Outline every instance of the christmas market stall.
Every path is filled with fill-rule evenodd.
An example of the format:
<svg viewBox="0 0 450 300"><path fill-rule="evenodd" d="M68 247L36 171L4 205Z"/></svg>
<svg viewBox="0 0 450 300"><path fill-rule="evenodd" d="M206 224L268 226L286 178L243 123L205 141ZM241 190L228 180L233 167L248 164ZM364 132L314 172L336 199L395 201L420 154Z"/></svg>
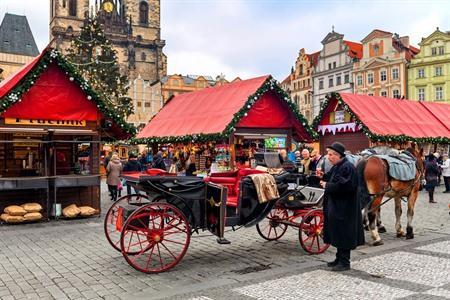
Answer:
<svg viewBox="0 0 450 300"><path fill-rule="evenodd" d="M306 119L300 114L295 104L291 102L288 95L282 90L271 76L262 76L256 78L235 82L220 86L175 96L155 115L136 137L135 143L155 145L166 145L169 152L178 151L192 153L192 149L203 149L206 157L213 157L221 171L238 167L248 167L252 166L253 153L257 151L276 151L282 149L290 149L292 141L305 142L311 142L317 136L307 123ZM199 159L200 163L204 160L200 154ZM200 170L205 167L198 165Z"/></svg>
<svg viewBox="0 0 450 300"><path fill-rule="evenodd" d="M357 152L367 148L379 145L387 145L399 149L403 149L414 143L423 145L430 144L434 145L441 144L448 144L450 137L450 130L443 125L441 121L419 102L400 99L392 99L384 97L341 93L330 93L322 104L319 114L313 122L313 127L319 134L320 148L323 152L326 147L336 141L343 143L350 152Z"/></svg>
<svg viewBox="0 0 450 300"><path fill-rule="evenodd" d="M450 103L444 103L430 102L420 101L421 106L422 105L431 113L450 131ZM436 144L433 148L431 144L425 153L429 154L431 152L437 152L441 154L450 154L450 147L449 142L445 144Z"/></svg>
<svg viewBox="0 0 450 300"><path fill-rule="evenodd" d="M107 102L94 91L86 80L81 77L76 69L64 59L58 51L47 47L42 53L17 73L0 84L0 209L3 221L12 216L18 216L14 220L10 218L11 223L29 220L23 212L19 212L21 205L26 209L26 204L32 203L34 208L29 212L39 212L44 219L51 216L59 217L67 206L72 205L73 211L72 216L80 213L83 215L98 214L100 209L100 185L99 164L100 142L104 139L127 139L134 133L134 128L126 123ZM17 209L13 214L10 210L11 206Z"/></svg>

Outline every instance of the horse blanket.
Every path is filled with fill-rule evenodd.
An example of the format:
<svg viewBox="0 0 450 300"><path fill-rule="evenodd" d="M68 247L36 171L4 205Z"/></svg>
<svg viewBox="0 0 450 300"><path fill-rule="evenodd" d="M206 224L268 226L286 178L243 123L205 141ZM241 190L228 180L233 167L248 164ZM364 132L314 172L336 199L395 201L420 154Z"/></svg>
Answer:
<svg viewBox="0 0 450 300"><path fill-rule="evenodd" d="M414 180L416 173L416 159L407 153L402 151L398 156L386 155L374 155L388 162L389 168L389 175L393 178L401 181L405 181Z"/></svg>

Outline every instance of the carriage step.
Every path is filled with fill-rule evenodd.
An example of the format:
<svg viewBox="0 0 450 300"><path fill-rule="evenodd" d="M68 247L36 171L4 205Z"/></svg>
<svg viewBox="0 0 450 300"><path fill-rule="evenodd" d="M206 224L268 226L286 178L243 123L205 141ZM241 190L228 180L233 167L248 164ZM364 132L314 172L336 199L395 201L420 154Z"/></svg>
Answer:
<svg viewBox="0 0 450 300"><path fill-rule="evenodd" d="M232 243L228 240L224 238L218 238L216 239L217 243L222 244L230 244Z"/></svg>

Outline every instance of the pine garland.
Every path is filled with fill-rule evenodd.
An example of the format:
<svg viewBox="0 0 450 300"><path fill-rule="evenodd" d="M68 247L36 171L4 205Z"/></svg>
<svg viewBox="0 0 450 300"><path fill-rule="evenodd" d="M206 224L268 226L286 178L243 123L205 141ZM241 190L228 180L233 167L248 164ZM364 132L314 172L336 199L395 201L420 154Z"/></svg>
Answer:
<svg viewBox="0 0 450 300"><path fill-rule="evenodd" d="M385 135L373 133L360 119L351 109L345 102L342 98L339 93L330 93L322 103L319 113L316 117L313 122L312 129L317 130L320 122L324 116L325 110L329 103L333 98L337 100L340 105L347 111L355 122L361 129L364 134L373 142L388 142L403 143L410 142L421 143L444 144L450 144L450 137L413 137L402 134L398 135Z"/></svg>
<svg viewBox="0 0 450 300"><path fill-rule="evenodd" d="M69 78L69 80L74 82L87 94L87 100L92 101L96 104L97 108L102 112L105 117L109 118L116 123L126 132L132 135L136 134L136 128L132 125L127 123L120 115L116 113L106 104L105 100L96 93L89 84L79 73L76 68L67 61L65 59L59 51L55 49L47 48L39 61L20 81L17 85L8 92L4 97L0 99L0 113L4 112L11 106L16 103L21 101L22 96L28 92L42 73L47 69L50 64L55 63L64 71Z"/></svg>
<svg viewBox="0 0 450 300"><path fill-rule="evenodd" d="M289 96L279 85L270 75L258 90L247 98L247 100L240 110L234 114L231 121L221 133L203 134L202 133L189 135L179 136L152 137L144 138L134 138L130 140L130 143L135 144L167 143L188 142L201 142L222 140L227 138L236 130L236 126L243 117L247 116L248 112L253 106L266 92L273 91L285 102L305 129L311 140L318 140L318 135L308 124L307 120L299 111L296 105L291 100Z"/></svg>

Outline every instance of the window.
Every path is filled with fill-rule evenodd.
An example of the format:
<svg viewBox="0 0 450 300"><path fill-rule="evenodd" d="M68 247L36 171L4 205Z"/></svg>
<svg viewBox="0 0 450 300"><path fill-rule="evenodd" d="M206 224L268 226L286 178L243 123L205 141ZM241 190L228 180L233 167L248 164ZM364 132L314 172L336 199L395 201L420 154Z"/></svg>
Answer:
<svg viewBox="0 0 450 300"><path fill-rule="evenodd" d="M137 103L137 107L141 107L142 105L142 104L139 100Z"/></svg>
<svg viewBox="0 0 450 300"><path fill-rule="evenodd" d="M435 87L435 100L443 100L444 96L443 98L443 88L442 86L439 86Z"/></svg>
<svg viewBox="0 0 450 300"><path fill-rule="evenodd" d="M347 83L345 84L349 83L349 76L350 78L349 74L345 74L344 77L344 83Z"/></svg>
<svg viewBox="0 0 450 300"><path fill-rule="evenodd" d="M332 65L330 62L328 65L328 69L331 69Z"/></svg>
<svg viewBox="0 0 450 300"><path fill-rule="evenodd" d="M367 80L368 84L373 84L374 80L373 77L373 73L368 73L367 76Z"/></svg>
<svg viewBox="0 0 450 300"><path fill-rule="evenodd" d="M333 87L334 85L333 81L333 77L332 76L328 78L329 80L329 87Z"/></svg>
<svg viewBox="0 0 450 300"><path fill-rule="evenodd" d="M398 89L394 89L396 90L393 90L393 97L396 98L400 98L400 94Z"/></svg>
<svg viewBox="0 0 450 300"><path fill-rule="evenodd" d="M387 91L381 91L381 96L383 97L387 97Z"/></svg>
<svg viewBox="0 0 450 300"><path fill-rule="evenodd" d="M424 78L425 76L425 71L422 67L422 69L418 69L418 75L417 73L418 77L419 78Z"/></svg>
<svg viewBox="0 0 450 300"><path fill-rule="evenodd" d="M300 65L299 72L300 75L303 75L303 65Z"/></svg>
<svg viewBox="0 0 450 300"><path fill-rule="evenodd" d="M386 70L381 70L380 73L380 81L386 81L387 79L387 74Z"/></svg>
<svg viewBox="0 0 450 300"><path fill-rule="evenodd" d="M378 45L374 45L373 49L374 51L374 55L377 56L379 55L379 46Z"/></svg>
<svg viewBox="0 0 450 300"><path fill-rule="evenodd" d="M341 85L341 76L340 75L336 77L336 83L337 87L339 85Z"/></svg>
<svg viewBox="0 0 450 300"><path fill-rule="evenodd" d="M363 84L362 77L362 75L358 75L357 78L357 85L360 86Z"/></svg>
<svg viewBox="0 0 450 300"><path fill-rule="evenodd" d="M77 14L77 0L69 0L69 15L72 16L76 16Z"/></svg>
<svg viewBox="0 0 450 300"><path fill-rule="evenodd" d="M431 51L432 49L432 53L433 57L435 55L437 55L437 48L436 47L432 47Z"/></svg>
<svg viewBox="0 0 450 300"><path fill-rule="evenodd" d="M394 68L393 70L392 68L392 79L397 80L399 77L399 70L398 68Z"/></svg>
<svg viewBox="0 0 450 300"><path fill-rule="evenodd" d="M336 68L336 62L333 62L333 68Z"/></svg>
<svg viewBox="0 0 450 300"><path fill-rule="evenodd" d="M145 52L142 52L141 55L141 59L142 61L146 61L146 56Z"/></svg>
<svg viewBox="0 0 450 300"><path fill-rule="evenodd" d="M319 89L323 89L324 88L324 84L323 79L320 79L319 82Z"/></svg>
<svg viewBox="0 0 450 300"><path fill-rule="evenodd" d="M419 101L424 101L425 99L425 89L423 88L418 88L417 93L417 97Z"/></svg>
<svg viewBox="0 0 450 300"><path fill-rule="evenodd" d="M439 45L438 50L439 55L443 55L445 51L444 50L444 46L440 46Z"/></svg>
<svg viewBox="0 0 450 300"><path fill-rule="evenodd" d="M145 107L147 107L145 108L150 107L150 102L145 102Z"/></svg>
<svg viewBox="0 0 450 300"><path fill-rule="evenodd" d="M368 93L368 96L373 96L375 94L371 93Z"/></svg>
<svg viewBox="0 0 450 300"><path fill-rule="evenodd" d="M148 23L148 9L149 11L148 5L146 2L142 1L139 5L139 20L140 24L147 25Z"/></svg>
<svg viewBox="0 0 450 300"><path fill-rule="evenodd" d="M442 76L443 74L442 70L442 66L438 66L436 67L435 68L435 76Z"/></svg>

